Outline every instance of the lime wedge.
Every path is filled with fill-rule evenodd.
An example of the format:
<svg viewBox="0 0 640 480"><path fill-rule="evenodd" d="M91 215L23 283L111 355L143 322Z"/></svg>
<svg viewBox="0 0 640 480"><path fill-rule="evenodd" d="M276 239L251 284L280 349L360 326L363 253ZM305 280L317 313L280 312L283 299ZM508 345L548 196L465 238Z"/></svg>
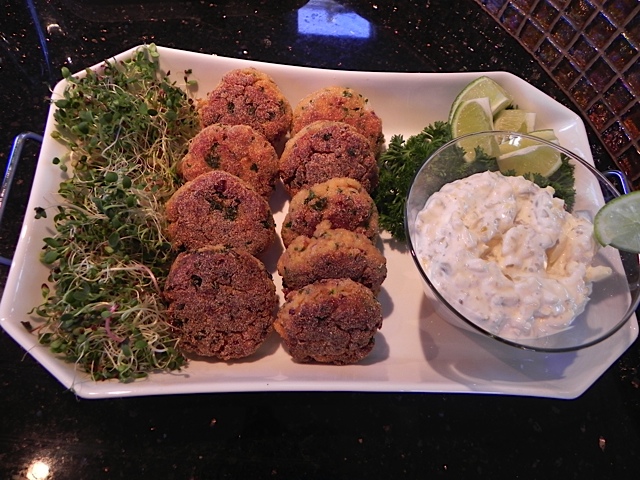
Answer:
<svg viewBox="0 0 640 480"><path fill-rule="evenodd" d="M562 163L561 155L558 151L547 145L534 145L527 147L518 149L512 152L499 156L497 160L498 166L501 172L514 171L516 175L523 175L526 173L537 173L545 177L549 177L558 170Z"/></svg>
<svg viewBox="0 0 640 480"><path fill-rule="evenodd" d="M636 253L640 253L640 191L636 191L621 196L614 199L609 202L598 211L594 219L594 233L597 240L603 246L609 245L620 250Z"/></svg>
<svg viewBox="0 0 640 480"><path fill-rule="evenodd" d="M459 105L452 118L451 124L452 136L455 138L466 134L484 131L493 130L493 117L491 113L489 99L485 97L481 98L468 100Z"/></svg>
<svg viewBox="0 0 640 480"><path fill-rule="evenodd" d="M499 144L500 154L501 156L519 149L541 144L541 143L531 139L523 137L513 137ZM553 129L542 129L530 132L529 135L537 137L555 144L560 144Z"/></svg>
<svg viewBox="0 0 640 480"><path fill-rule="evenodd" d="M449 123L453 121L453 116L458 107L464 102L468 100L488 97L490 104L490 109L493 116L511 104L513 100L503 87L487 76L481 76L474 80L464 87L454 100L449 113Z"/></svg>
<svg viewBox="0 0 640 480"><path fill-rule="evenodd" d="M489 99L485 97L465 101L459 105L452 118L451 125L452 137L456 138L467 134L493 130L493 118L491 113ZM467 162L475 161L475 147L481 147L485 153L491 156L497 156L499 153L498 143L493 135L487 135L479 142L478 138L473 137L459 140L458 145L466 151L464 157Z"/></svg>
<svg viewBox="0 0 640 480"><path fill-rule="evenodd" d="M524 133L530 132L534 129L535 119L535 113L517 109L507 109L497 113L497 114L494 118L494 130L503 130Z"/></svg>
<svg viewBox="0 0 640 480"><path fill-rule="evenodd" d="M537 137L551 142L556 144L560 144L558 140L553 129L542 129L538 130L529 131L529 135Z"/></svg>

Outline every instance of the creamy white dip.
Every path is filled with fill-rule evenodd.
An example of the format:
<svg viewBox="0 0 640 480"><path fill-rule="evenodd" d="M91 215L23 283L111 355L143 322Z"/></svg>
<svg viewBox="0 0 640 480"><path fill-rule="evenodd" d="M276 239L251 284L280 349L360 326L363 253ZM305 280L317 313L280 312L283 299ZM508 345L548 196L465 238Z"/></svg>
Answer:
<svg viewBox="0 0 640 480"><path fill-rule="evenodd" d="M610 274L610 268L591 265L598 247L593 237L593 225L588 218L567 213L562 200L554 197L552 187L542 188L522 177L504 175L494 172L484 172L447 184L431 196L416 218L417 241L415 248L427 276L444 298L470 320L489 331L507 338L540 337L568 328L575 317L583 311L591 293L593 282Z"/></svg>

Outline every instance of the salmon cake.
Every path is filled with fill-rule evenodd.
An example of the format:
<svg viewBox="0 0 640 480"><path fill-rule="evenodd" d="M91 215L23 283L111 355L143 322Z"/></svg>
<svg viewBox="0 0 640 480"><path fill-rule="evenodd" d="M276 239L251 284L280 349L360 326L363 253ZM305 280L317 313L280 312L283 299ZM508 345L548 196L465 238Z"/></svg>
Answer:
<svg viewBox="0 0 640 480"><path fill-rule="evenodd" d="M216 87L207 94L206 98L198 102L198 111L200 123L204 127L216 123L236 125L241 124L248 125L260 132L274 145L283 139L290 131L292 119L292 107L271 76L251 67L232 70L226 73Z"/></svg>
<svg viewBox="0 0 640 480"><path fill-rule="evenodd" d="M358 181L350 178L334 178L327 181L299 191L291 200L281 228L281 237L285 248L298 236L302 235L312 238L317 229L324 230L341 228L361 233L373 241L378 235L379 215L374 200Z"/></svg>
<svg viewBox="0 0 640 480"><path fill-rule="evenodd" d="M380 153L384 143L384 138L381 120L370 106L368 99L352 88L337 86L329 86L313 92L298 102L293 111L293 118L291 134L295 135L306 126L318 120L327 120L343 122L354 127L367 138L374 154Z"/></svg>
<svg viewBox="0 0 640 480"><path fill-rule="evenodd" d="M246 357L256 352L272 331L278 306L278 299L274 282L262 262L245 251L221 246L214 246L180 253L172 265L164 286L164 296L168 303L168 320L178 333L180 348L185 352L227 361Z"/></svg>
<svg viewBox="0 0 640 480"><path fill-rule="evenodd" d="M280 177L287 192L292 196L301 190L336 177L348 177L359 181L370 194L378 184L379 171L376 159L366 138L353 127L343 122L325 121L318 121L306 126L288 140L280 158Z"/></svg>
<svg viewBox="0 0 640 480"><path fill-rule="evenodd" d="M382 325L381 305L370 289L350 279L325 279L288 293L284 304L279 309L274 327L294 361L302 363L315 362L343 365L356 363L366 357L372 350L375 344L375 335Z"/></svg>
<svg viewBox="0 0 640 480"><path fill-rule="evenodd" d="M190 142L188 152L178 164L177 171L182 178L189 181L204 173L214 170L224 170L237 176L246 182L264 197L268 199L273 192L279 175L278 168L278 156L275 149L265 136L248 125L235 125L213 124L201 130Z"/></svg>
<svg viewBox="0 0 640 480"><path fill-rule="evenodd" d="M364 285L377 295L387 275L386 259L380 250L363 234L344 229L331 229L324 231L318 232L311 238L303 236L299 236L293 240L285 251L280 257L276 269L282 278L282 285L285 295L291 291L296 290L322 279L331 279L348 278Z"/></svg>
<svg viewBox="0 0 640 480"><path fill-rule="evenodd" d="M268 202L245 182L233 174L220 170L215 170L199 176L180 187L166 203L166 217L169 223L168 234L174 248L178 250L191 250L213 245L223 245L247 250L250 254L258 255L265 251L276 239L275 222Z"/></svg>

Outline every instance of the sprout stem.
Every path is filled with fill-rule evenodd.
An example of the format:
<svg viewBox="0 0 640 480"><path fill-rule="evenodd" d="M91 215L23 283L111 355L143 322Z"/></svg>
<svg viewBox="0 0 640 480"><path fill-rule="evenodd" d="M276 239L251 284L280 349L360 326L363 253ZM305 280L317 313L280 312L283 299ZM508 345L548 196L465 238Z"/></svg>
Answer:
<svg viewBox="0 0 640 480"><path fill-rule="evenodd" d="M34 310L45 322L35 330L41 343L49 345L52 351L86 371L95 380L115 378L127 383L152 371L178 369L187 361L177 347L178 341L171 326L167 323L161 288L175 254L166 235L165 203L181 184L175 173L175 161L186 154L189 139L195 135L198 125L194 101L159 71L157 47L149 45L135 51L130 59L120 62L105 62L98 70L88 70L82 78L65 75L68 84L62 99L56 100L54 137L68 148L68 155L54 161L62 170L73 169L60 184L58 193L63 202L53 208L55 235L45 241L42 259L50 266L49 285L43 289L44 302ZM44 208L37 208L37 218L46 217Z"/></svg>

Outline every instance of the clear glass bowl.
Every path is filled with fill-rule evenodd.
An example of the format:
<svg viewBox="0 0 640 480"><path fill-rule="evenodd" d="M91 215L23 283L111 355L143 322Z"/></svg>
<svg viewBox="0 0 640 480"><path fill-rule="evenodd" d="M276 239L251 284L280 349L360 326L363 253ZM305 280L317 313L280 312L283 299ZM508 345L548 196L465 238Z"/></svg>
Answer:
<svg viewBox="0 0 640 480"><path fill-rule="evenodd" d="M443 185L458 178L455 158L460 158L465 152L461 145L493 145L505 143L517 146L521 143L546 145L555 149L574 166L575 184L575 204L572 211L593 218L602 205L620 194L606 176L580 157L554 143L528 135L510 132L493 131L476 133L455 139L443 146L427 159L416 175L407 197L405 216L405 225L408 247L421 276L425 293L432 302L439 317L456 326L519 348L548 352L564 352L578 350L595 344L611 336L623 326L634 313L640 300L640 257L636 254L621 252L611 247L600 248L596 254L592 265L609 266L612 270L612 275L593 283L590 299L585 308L573 321L569 327L553 334L515 338L505 338L470 320L461 307L457 307L450 303L436 287L424 270L416 248L419 232L415 224L416 217L432 194L439 190ZM476 171L461 175L468 176ZM478 169L486 170L487 166Z"/></svg>

